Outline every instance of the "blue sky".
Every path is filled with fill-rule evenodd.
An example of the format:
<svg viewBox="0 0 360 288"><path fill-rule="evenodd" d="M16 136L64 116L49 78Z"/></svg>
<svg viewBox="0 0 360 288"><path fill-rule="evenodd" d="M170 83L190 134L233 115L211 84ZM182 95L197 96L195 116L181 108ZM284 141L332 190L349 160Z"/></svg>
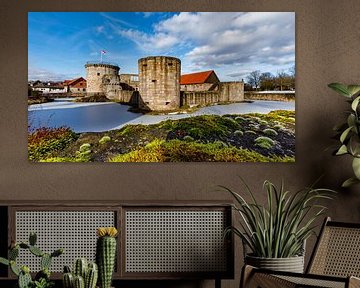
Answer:
<svg viewBox="0 0 360 288"><path fill-rule="evenodd" d="M165 12L28 12L28 80L65 80L86 75L84 65L88 61L100 60L100 50L106 50L103 61L117 63L120 67L120 73L137 73L137 60L142 57L158 55L166 55L180 58L182 62L182 73L188 73L207 70L215 70L221 81L233 81L245 78L251 71L258 70L275 74L281 71L287 72L295 63L295 12L184 12L175 13Z"/></svg>

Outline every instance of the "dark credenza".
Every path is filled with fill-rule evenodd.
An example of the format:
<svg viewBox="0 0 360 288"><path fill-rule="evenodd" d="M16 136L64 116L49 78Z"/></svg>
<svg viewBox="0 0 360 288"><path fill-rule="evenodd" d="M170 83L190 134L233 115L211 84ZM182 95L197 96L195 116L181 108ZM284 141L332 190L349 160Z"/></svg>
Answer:
<svg viewBox="0 0 360 288"><path fill-rule="evenodd" d="M31 231L36 231L38 235L38 246L44 250L51 252L58 248L65 248L65 253L54 260L51 268L54 279L60 279L62 270L64 265L71 265L76 257L84 257L94 261L96 240L96 227L115 226L119 229L117 259L114 280L166 280L170 281L176 279L215 279L218 287L221 279L234 279L234 245L232 236L224 238L224 229L232 224L233 215L230 204L218 201L208 202L199 201L195 202L123 202L119 203L93 202L16 202L0 203L0 256L6 256L8 246L12 240L21 241L27 241L28 236ZM39 260L28 253L21 253L18 261L30 266L32 271L38 270ZM0 279L5 280L14 279L14 275L4 266L0 264Z"/></svg>

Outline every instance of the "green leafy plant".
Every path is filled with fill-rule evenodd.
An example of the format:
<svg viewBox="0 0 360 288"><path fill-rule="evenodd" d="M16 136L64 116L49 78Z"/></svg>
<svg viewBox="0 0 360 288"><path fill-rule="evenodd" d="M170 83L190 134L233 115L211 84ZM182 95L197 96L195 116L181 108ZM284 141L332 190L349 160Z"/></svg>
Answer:
<svg viewBox="0 0 360 288"><path fill-rule="evenodd" d="M230 227L226 230L226 234L231 232L240 237L252 252L252 256L258 257L275 258L286 258L301 255L304 243L314 231L315 226L314 222L324 213L326 207L318 204L318 200L325 199L331 199L334 191L326 189L305 188L295 193L290 193L290 191L285 191L283 183L279 189L269 181L265 181L263 186L267 194L267 201L266 206L261 205L256 199L250 188L244 183L246 192L250 196L251 202L247 201L239 194L223 186L220 187L231 194L235 199L236 203L232 207L240 214L240 227Z"/></svg>
<svg viewBox="0 0 360 288"><path fill-rule="evenodd" d="M50 279L51 274L49 270L53 258L59 256L63 254L63 249L58 249L52 252L51 254L43 252L41 249L36 246L37 239L37 235L34 233L30 233L29 239L29 243L20 242L18 243L12 243L12 244L8 252L8 259L0 257L0 263L5 265L10 266L11 271L18 277L18 288L48 288L53 286L54 284ZM34 255L41 258L40 264L41 270L35 275L35 279L33 280L30 274L30 270L28 266L19 266L16 262L20 249L24 249L27 250Z"/></svg>
<svg viewBox="0 0 360 288"><path fill-rule="evenodd" d="M353 171L354 173L354 177L352 177L343 182L342 186L345 187L360 183L360 114L360 108L359 104L360 100L360 85L346 85L338 83L332 83L328 85L328 86L335 91L341 95L347 98L347 102L350 104L351 108L347 113L348 114L346 122L341 124L334 128L338 135L340 141L340 145L334 153L336 155L343 155L348 154L353 157L352 164Z"/></svg>

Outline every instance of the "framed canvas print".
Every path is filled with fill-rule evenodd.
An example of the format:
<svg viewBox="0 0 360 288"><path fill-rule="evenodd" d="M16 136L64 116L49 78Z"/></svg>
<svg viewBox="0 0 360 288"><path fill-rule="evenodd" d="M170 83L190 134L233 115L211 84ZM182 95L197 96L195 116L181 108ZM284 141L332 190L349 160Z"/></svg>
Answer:
<svg viewBox="0 0 360 288"><path fill-rule="evenodd" d="M28 157L31 162L295 162L295 12L80 12L28 12Z"/></svg>

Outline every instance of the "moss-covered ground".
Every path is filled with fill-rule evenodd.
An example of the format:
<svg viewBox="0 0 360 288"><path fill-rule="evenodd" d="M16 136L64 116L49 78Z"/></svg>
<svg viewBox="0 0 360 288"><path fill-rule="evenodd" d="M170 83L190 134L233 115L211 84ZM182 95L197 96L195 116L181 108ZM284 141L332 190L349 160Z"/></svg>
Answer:
<svg viewBox="0 0 360 288"><path fill-rule="evenodd" d="M279 110L264 114L226 115L222 116L214 115L206 115L174 120L168 120L152 125L128 125L119 130L114 130L98 133L86 133L76 134L68 129L63 128L59 132L55 129L43 130L44 140L36 130L29 134L29 157L32 161L55 162L203 162L293 162L295 158L295 112Z"/></svg>

